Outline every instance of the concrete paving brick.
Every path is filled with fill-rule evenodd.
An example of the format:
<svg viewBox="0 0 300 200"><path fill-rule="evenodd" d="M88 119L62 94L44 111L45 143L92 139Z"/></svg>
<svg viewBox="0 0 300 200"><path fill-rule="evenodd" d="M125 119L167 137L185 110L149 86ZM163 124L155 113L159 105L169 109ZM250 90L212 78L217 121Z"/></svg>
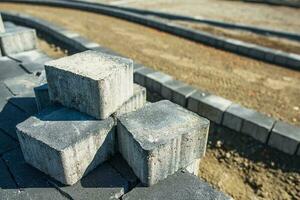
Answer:
<svg viewBox="0 0 300 200"><path fill-rule="evenodd" d="M7 57L0 57L0 81L2 81L6 79L11 78L13 77L22 75L26 73L23 69L19 67L19 63L15 62L17 61L12 60Z"/></svg>
<svg viewBox="0 0 300 200"><path fill-rule="evenodd" d="M127 180L129 185L129 189L131 189L137 185L139 181L137 177L134 173L133 171L127 163L119 153L118 153L112 157L109 161L109 163L117 172L121 174L121 176Z"/></svg>
<svg viewBox="0 0 300 200"><path fill-rule="evenodd" d="M246 109L245 115L242 115L243 121L241 129L241 132L250 136L263 143L266 143L272 128L275 122L275 119L266 116L254 110Z"/></svg>
<svg viewBox="0 0 300 200"><path fill-rule="evenodd" d="M138 85L146 86L147 75L155 72L156 71L152 69L147 67L143 67L135 71L134 76L134 82L140 84Z"/></svg>
<svg viewBox="0 0 300 200"><path fill-rule="evenodd" d="M114 116L119 116L125 113L131 112L136 110L142 107L146 104L146 88L143 87L137 84L134 84L134 87L133 96L128 100L114 113L116 115Z"/></svg>
<svg viewBox="0 0 300 200"><path fill-rule="evenodd" d="M218 96L214 95L208 95L204 97L199 99L199 106L198 111L199 115L200 115L214 122L214 123L221 124L223 119L223 115L225 111L232 103L232 102L228 100Z"/></svg>
<svg viewBox="0 0 300 200"><path fill-rule="evenodd" d="M141 64L134 62L133 65L133 72L135 72L143 68L144 66Z"/></svg>
<svg viewBox="0 0 300 200"><path fill-rule="evenodd" d="M242 106L238 104L232 103L225 112L222 124L223 125L229 128L238 132L240 132L242 127L243 119L246 116L251 114L251 111Z"/></svg>
<svg viewBox="0 0 300 200"><path fill-rule="evenodd" d="M199 174L200 164L201 159L195 159L192 163L185 168L186 171L196 176L200 175Z"/></svg>
<svg viewBox="0 0 300 200"><path fill-rule="evenodd" d="M11 97L8 101L14 105L19 108L23 111L24 111L29 115L33 115L37 113L38 111L36 102L34 96L33 97L32 93L28 93L30 94L24 94Z"/></svg>
<svg viewBox="0 0 300 200"><path fill-rule="evenodd" d="M119 151L141 181L144 185L152 185L181 169L187 167L195 159L201 158L204 153L209 125L209 121L169 101L165 100L147 105L135 112L125 114L118 118L117 129Z"/></svg>
<svg viewBox="0 0 300 200"><path fill-rule="evenodd" d="M5 31L5 29L1 15L0 13L0 33L4 33Z"/></svg>
<svg viewBox="0 0 300 200"><path fill-rule="evenodd" d="M197 91L196 91L188 97L187 102L187 109L193 112L198 113L199 105L199 101L206 96L209 95L209 94L198 89Z"/></svg>
<svg viewBox="0 0 300 200"><path fill-rule="evenodd" d="M17 26L17 25L12 22L6 21L7 22L3 22L4 27L5 29L9 28L13 28Z"/></svg>
<svg viewBox="0 0 300 200"><path fill-rule="evenodd" d="M128 182L114 169L108 163L104 163L99 166L86 176L84 177L73 186L60 186L61 190L69 194L74 200L91 199L119 199L124 193L128 191Z"/></svg>
<svg viewBox="0 0 300 200"><path fill-rule="evenodd" d="M161 88L162 84L168 81L173 79L172 77L164 73L160 72L155 72L147 75L146 86L150 91L155 92L159 94L161 93Z"/></svg>
<svg viewBox="0 0 300 200"><path fill-rule="evenodd" d="M105 54L95 51L87 51L70 56L45 63L45 67L49 90L49 96L51 101L62 103L64 106L74 108L80 111L88 114L98 119L104 119L108 117L113 113L125 102L133 95L133 71L132 60Z"/></svg>
<svg viewBox="0 0 300 200"><path fill-rule="evenodd" d="M105 120L97 120L89 116L74 110L62 107L59 109L55 108L31 117L17 126L17 131L19 140L26 162L59 181L65 184L71 185L77 182L81 178L98 165L111 157L114 153L115 138L114 127L114 121L111 117Z"/></svg>
<svg viewBox="0 0 300 200"><path fill-rule="evenodd" d="M25 63L22 63L19 65L27 71L33 74L38 73L36 72L40 72L44 70L44 64L42 63L29 62Z"/></svg>
<svg viewBox="0 0 300 200"><path fill-rule="evenodd" d="M0 82L0 112L1 112L3 108L7 103L7 99L12 96L12 94L5 85L4 83Z"/></svg>
<svg viewBox="0 0 300 200"><path fill-rule="evenodd" d="M16 130L16 125L21 122L28 118L28 114L20 109L14 105L8 102L3 108L0 113L0 128L12 137L16 139L17 139Z"/></svg>
<svg viewBox="0 0 300 200"><path fill-rule="evenodd" d="M21 52L26 51L32 50L37 48L37 42L36 33L34 29L22 28L17 27L19 28L12 29L8 29L5 33L0 33L0 44L3 56L4 55L9 55Z"/></svg>
<svg viewBox="0 0 300 200"><path fill-rule="evenodd" d="M19 148L18 148L4 154L3 159L11 172L13 177L19 188L23 189L19 192L17 197L22 197L17 199L21 199L30 200L49 199L60 200L65 199L60 192L50 185L48 181L48 177L44 174L30 166L26 164L21 151Z"/></svg>
<svg viewBox="0 0 300 200"><path fill-rule="evenodd" d="M32 96L34 96L34 92L33 88L39 85L43 84L42 82L41 84L39 77L31 74L23 74L25 75L18 76L11 78L7 79L3 81L7 88L15 95L19 95L26 94Z"/></svg>
<svg viewBox="0 0 300 200"><path fill-rule="evenodd" d="M161 90L161 96L166 99L171 100L172 100L173 92L175 89L186 86L183 82L176 80L172 80L168 81L163 84L162 83Z"/></svg>
<svg viewBox="0 0 300 200"><path fill-rule="evenodd" d="M281 121L276 121L276 122L271 132L270 139L269 137L268 145L286 153L292 155L297 153L297 148L300 142L300 128L286 123Z"/></svg>
<svg viewBox="0 0 300 200"><path fill-rule="evenodd" d="M196 93L196 88L192 86L186 85L185 86L174 89L172 93L172 102L173 102L180 105L184 107L187 107L187 101L188 97L192 95L195 91Z"/></svg>
<svg viewBox="0 0 300 200"><path fill-rule="evenodd" d="M11 137L7 135L2 131L0 129L0 155L4 153L17 147L18 146L18 142Z"/></svg>
<svg viewBox="0 0 300 200"><path fill-rule="evenodd" d="M198 200L202 199L211 200L228 200L232 199L232 198L214 188L204 181L195 176L188 173L179 172L158 183L150 187L144 187L140 186L135 188L121 198L124 200L155 200L159 199L170 200Z"/></svg>
<svg viewBox="0 0 300 200"><path fill-rule="evenodd" d="M17 187L7 168L7 167L4 162L0 158L0 199L19 199L23 199L23 195L20 194L21 192Z"/></svg>
<svg viewBox="0 0 300 200"><path fill-rule="evenodd" d="M51 102L49 96L48 88L48 84L44 84L40 86L34 88L35 98L36 103L37 107L37 108L39 112L45 108L51 105Z"/></svg>
<svg viewBox="0 0 300 200"><path fill-rule="evenodd" d="M23 64L30 63L39 63L43 64L47 61L52 60L52 58L51 58L43 52L40 50L36 49L34 50L17 53L9 56L11 57L23 63ZM26 69L29 71L30 71L30 68Z"/></svg>

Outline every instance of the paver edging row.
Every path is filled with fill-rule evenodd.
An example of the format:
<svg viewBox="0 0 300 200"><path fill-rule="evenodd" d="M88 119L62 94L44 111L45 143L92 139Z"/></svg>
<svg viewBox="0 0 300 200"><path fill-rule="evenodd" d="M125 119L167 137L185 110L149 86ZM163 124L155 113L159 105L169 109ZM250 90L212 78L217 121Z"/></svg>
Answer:
<svg viewBox="0 0 300 200"><path fill-rule="evenodd" d="M284 51L269 48L250 43L244 42L238 40L225 38L211 34L206 32L195 30L183 27L182 26L164 22L163 20L149 18L138 14L121 10L105 7L99 5L87 4L82 3L65 1L47 0L42 1L40 0L11 0L8 2L23 3L30 3L43 5L64 7L71 8L93 12L99 13L119 18L140 24L147 26L166 32L197 42L234 53L277 65L282 66L296 70L300 70L300 55L291 53L283 52ZM8 0L0 0L0 2L5 2Z"/></svg>
<svg viewBox="0 0 300 200"><path fill-rule="evenodd" d="M144 15L152 15L171 20L180 20L193 22L198 23L202 23L214 26L231 29L236 29L254 32L254 33L259 34L266 35L270 35L284 38L297 41L300 41L300 35L296 33L289 32L269 29L253 26L249 25L232 23L204 18L187 16L188 15L174 14L165 12L150 10L148 10L137 8L118 6L99 3L88 2L80 0L74 0L72 1L93 5L99 5L105 7L131 12Z"/></svg>
<svg viewBox="0 0 300 200"><path fill-rule="evenodd" d="M202 91L180 81L176 80L171 76L159 71L156 71L141 64L134 63L134 82L146 87L149 91L155 92L166 99L170 100L208 119L215 124L229 128L237 132L248 135L257 140L286 153L292 155L296 155L300 156L300 127L294 126L290 124L274 119L256 111L244 107L221 97ZM9 21L19 24L35 28L48 36L53 37L57 41L62 42L67 48L71 48L78 52L88 50L99 50L103 52L120 55L108 49L103 47L77 34L52 24L44 20L39 19L27 15L2 12L3 19Z"/></svg>

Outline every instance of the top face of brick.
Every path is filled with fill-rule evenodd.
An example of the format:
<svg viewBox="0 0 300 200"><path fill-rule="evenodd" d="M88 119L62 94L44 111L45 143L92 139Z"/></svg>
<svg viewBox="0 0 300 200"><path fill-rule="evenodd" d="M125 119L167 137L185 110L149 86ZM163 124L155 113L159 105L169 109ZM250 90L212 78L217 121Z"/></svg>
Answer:
<svg viewBox="0 0 300 200"><path fill-rule="evenodd" d="M92 117L72 109L66 108L59 106L54 106L48 108L44 110L39 114L31 117L25 121L17 125L17 130L48 145L53 148L57 150L62 150L72 145L81 140L94 134L102 133L107 134L112 128L114 124L114 121L111 117L105 120L97 120Z"/></svg>
<svg viewBox="0 0 300 200"><path fill-rule="evenodd" d="M169 141L183 134L192 132L197 129L208 126L209 122L208 120L199 116L194 113L189 111L178 105L166 100L161 101L147 105L135 112L128 113L123 115L119 118L119 122L130 132L135 139L141 146L144 150L151 150L162 144L166 144Z"/></svg>
<svg viewBox="0 0 300 200"><path fill-rule="evenodd" d="M66 57L45 63L45 67L52 67L86 77L96 80L101 80L113 73L113 72L119 68L126 67L133 64L132 60L120 57L102 53L97 51L88 50L84 52L78 53L71 56Z"/></svg>

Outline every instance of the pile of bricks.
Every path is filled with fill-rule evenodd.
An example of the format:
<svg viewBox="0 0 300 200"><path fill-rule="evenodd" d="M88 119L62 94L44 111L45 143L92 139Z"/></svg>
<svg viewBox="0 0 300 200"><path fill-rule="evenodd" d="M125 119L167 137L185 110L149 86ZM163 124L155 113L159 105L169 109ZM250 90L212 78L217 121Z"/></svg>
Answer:
<svg viewBox="0 0 300 200"><path fill-rule="evenodd" d="M73 55L45 63L46 84L35 88L36 99L39 113L29 118L17 126L17 132L23 154L26 162L64 184L73 185L83 177L102 163L108 160L119 151L143 185L148 186L154 185L180 170L185 169L197 176L200 159L204 156L209 126L209 121L167 100L151 103L146 102L146 88L133 83L133 64L131 60L116 56L106 54L96 51L87 51Z"/></svg>
<svg viewBox="0 0 300 200"><path fill-rule="evenodd" d="M36 33L34 29L31 29L23 27L17 27L15 26L6 28L4 27L1 15L0 16L0 56L7 56L13 54L22 52L32 50L37 48L37 44Z"/></svg>

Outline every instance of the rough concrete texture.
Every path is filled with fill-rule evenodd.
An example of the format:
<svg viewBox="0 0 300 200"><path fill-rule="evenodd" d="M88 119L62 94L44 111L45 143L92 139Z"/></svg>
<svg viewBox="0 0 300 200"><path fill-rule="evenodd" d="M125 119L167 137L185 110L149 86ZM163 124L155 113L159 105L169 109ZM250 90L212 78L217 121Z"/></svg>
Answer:
<svg viewBox="0 0 300 200"><path fill-rule="evenodd" d="M47 176L43 173L37 170L26 163L21 152L20 147L4 154L2 158L5 163L9 169L9 171L15 182L18 188L20 188L17 193L17 196L10 196L8 199L36 200L45 199L61 200L66 199L56 188L49 184L50 177ZM9 188L9 190L14 190L14 188ZM1 195L0 198L1 200Z"/></svg>
<svg viewBox="0 0 300 200"><path fill-rule="evenodd" d="M273 128L268 142L269 146L273 147L286 153L291 155L296 154L297 149L299 144L300 144L300 128L295 126L293 126L281 121L277 121L274 126Z"/></svg>
<svg viewBox="0 0 300 200"><path fill-rule="evenodd" d="M131 167L136 175L140 179L142 183L149 186L154 184L174 173L179 169L187 167L193 161L202 157L205 151L209 125L209 121L169 101L166 100L150 104L134 112L125 114L118 118L118 146L121 154Z"/></svg>
<svg viewBox="0 0 300 200"><path fill-rule="evenodd" d="M111 157L114 153L115 138L114 127L114 120L110 118L100 121L74 110L58 106L44 110L39 115L31 117L17 126L17 132L20 143L26 162L61 182L65 184L71 185L75 183L83 176L98 165Z"/></svg>
<svg viewBox="0 0 300 200"><path fill-rule="evenodd" d="M21 52L26 51L32 50L37 48L37 40L36 33L34 29L22 28L16 27L18 28L10 29L3 33L0 33L0 42L1 50L3 55L9 55Z"/></svg>
<svg viewBox="0 0 300 200"><path fill-rule="evenodd" d="M68 194L72 198L67 199L82 200L89 200L93 199L106 200L118 200L124 193L128 192L128 183L112 166L105 162L96 168L90 173L75 184L71 186L60 186L60 189L64 192Z"/></svg>
<svg viewBox="0 0 300 200"><path fill-rule="evenodd" d="M202 116L218 124L221 124L225 110L230 106L232 102L228 100L218 96L214 95L208 95L200 99L199 100L199 104L198 113Z"/></svg>
<svg viewBox="0 0 300 200"><path fill-rule="evenodd" d="M193 93L189 96L187 102L188 100L187 105L187 109L196 113L198 113L199 105L200 100L206 96L209 95L209 94L202 91L198 89L198 90Z"/></svg>
<svg viewBox="0 0 300 200"><path fill-rule="evenodd" d="M159 94L161 93L161 88L162 84L168 81L173 79L172 77L162 72L155 72L147 75L146 86L150 91L155 92Z"/></svg>
<svg viewBox="0 0 300 200"><path fill-rule="evenodd" d="M275 119L266 116L251 109L248 109L238 104L233 103L229 107L225 112L222 124L227 127L235 131L244 133L264 143L267 141L270 132L275 122Z"/></svg>
<svg viewBox="0 0 300 200"><path fill-rule="evenodd" d="M266 143L272 128L275 122L275 119L266 116L254 110L246 109L245 116L243 116L243 121L242 125L241 132L250 136L251 136L257 140L262 141L260 142Z"/></svg>
<svg viewBox="0 0 300 200"><path fill-rule="evenodd" d="M143 86L146 86L147 76L147 75L156 72L153 69L146 67L143 66L143 67L136 69L134 75L134 82L139 84Z"/></svg>
<svg viewBox="0 0 300 200"><path fill-rule="evenodd" d="M172 95L174 90L178 88L183 87L186 85L180 81L176 80L171 80L166 82L162 85L161 92L161 96L166 99L171 100L172 100Z"/></svg>
<svg viewBox="0 0 300 200"><path fill-rule="evenodd" d="M0 33L4 33L5 31L5 29L2 18L1 13L0 14Z"/></svg>
<svg viewBox="0 0 300 200"><path fill-rule="evenodd" d="M134 111L142 107L146 104L146 88L143 87L139 85L135 84L134 83L133 92L133 96L128 100L116 111L115 115L118 116L122 115L122 114Z"/></svg>
<svg viewBox="0 0 300 200"><path fill-rule="evenodd" d="M200 175L199 174L200 163L201 159L195 159L192 163L185 168L187 172L188 172L196 176Z"/></svg>
<svg viewBox="0 0 300 200"><path fill-rule="evenodd" d="M44 84L40 86L34 88L35 98L36 103L37 107L37 108L39 112L45 108L51 105L51 102L49 96L48 88L48 84Z"/></svg>
<svg viewBox="0 0 300 200"><path fill-rule="evenodd" d="M173 175L162 181L150 187L144 187L140 186L135 188L128 193L123 196L122 200L156 200L160 199L167 200L228 200L232 199L232 198L221 192L215 189L207 183L201 179L195 176L188 173L178 172Z"/></svg>
<svg viewBox="0 0 300 200"><path fill-rule="evenodd" d="M180 106L186 107L187 103L187 98L195 92L196 92L196 89L194 87L187 85L184 86L179 88L176 88L173 92L172 101L177 104L182 105Z"/></svg>
<svg viewBox="0 0 300 200"><path fill-rule="evenodd" d="M73 55L45 63L46 74L49 90L50 100L59 102L68 107L71 107L88 114L98 119L104 119L113 113L125 102L133 95L133 65L131 60L94 51L87 51Z"/></svg>

